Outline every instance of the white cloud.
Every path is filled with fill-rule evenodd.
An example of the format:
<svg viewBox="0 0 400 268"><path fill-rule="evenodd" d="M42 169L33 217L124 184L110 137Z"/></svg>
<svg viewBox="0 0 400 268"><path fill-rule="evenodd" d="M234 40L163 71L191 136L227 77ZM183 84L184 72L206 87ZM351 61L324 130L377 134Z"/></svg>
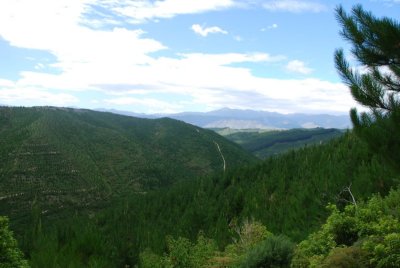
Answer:
<svg viewBox="0 0 400 268"><path fill-rule="evenodd" d="M276 29L278 28L278 24L274 23L275 24L270 25L265 28L261 28L260 31L263 32L267 31L268 30Z"/></svg>
<svg viewBox="0 0 400 268"><path fill-rule="evenodd" d="M0 88L3 87L12 87L16 84L12 81L7 79L1 79L0 77Z"/></svg>
<svg viewBox="0 0 400 268"><path fill-rule="evenodd" d="M55 93L44 90L42 90L32 87L19 87L17 86L5 88L0 85L0 99L2 104L14 105L21 106L43 105L62 106L68 106L73 105L79 103L79 99L74 96L70 94L62 93Z"/></svg>
<svg viewBox="0 0 400 268"><path fill-rule="evenodd" d="M110 30L94 30L81 25L82 16L87 10L87 5L96 1L94 0L73 1L65 0L39 0L35 1L25 0L18 1L10 0L0 1L0 36L9 42L12 46L46 51L56 56L56 62L46 64L46 66L57 70L58 75L43 72L20 72L21 79L17 82L21 86L33 86L41 88L80 90L86 90L93 82L123 82L126 77L131 76L135 66L148 64L154 60L147 54L165 49L164 45L153 39L142 37L146 34L141 29L131 30L123 28L114 28ZM36 65L39 69L42 65Z"/></svg>
<svg viewBox="0 0 400 268"><path fill-rule="evenodd" d="M25 0L18 1L10 0L5 0L0 2L0 34L5 40L9 41L11 46L26 48L44 50L49 52L56 56L60 64L58 67L68 67L67 64L78 62L92 62L100 59L111 64L122 60L131 62L132 60L144 63L149 59L144 54L154 52L165 48L161 43L155 40L143 38L144 32L141 30L129 30L122 28L115 28L109 31L103 30L92 30L81 25L82 17L88 8L88 4L95 2L97 0L86 0L78 1L60 0L56 1L50 0L39 0L35 1Z"/></svg>
<svg viewBox="0 0 400 268"><path fill-rule="evenodd" d="M38 70L46 68L45 67L45 65L41 63L37 63L34 67L34 69Z"/></svg>
<svg viewBox="0 0 400 268"><path fill-rule="evenodd" d="M346 112L355 105L348 91L347 87L340 83L333 83L316 79L307 79L285 80L256 77L252 75L249 69L229 66L230 64L248 61L253 62L269 62L280 59L263 54L248 55L244 54L224 54L220 55L198 54L186 54L177 59L169 58L162 58L155 62L148 70L154 73L156 79L152 81L148 80L147 84L153 83L154 91L149 88L149 93L162 92L166 94L182 95L191 100L184 105L179 101L169 102L171 110L188 110L188 107L196 107L201 106L210 109L223 107L240 108L249 108L261 110L270 110L280 112L318 111ZM150 100L137 100L135 96L126 92L126 96L122 96L112 103L144 105L148 101L150 109L154 106Z"/></svg>
<svg viewBox="0 0 400 268"><path fill-rule="evenodd" d="M209 34L221 33L222 34L228 34L228 32L224 30L219 27L215 26L211 27L207 27L205 28L198 24L193 24L191 27L191 28L195 33L204 37L205 37Z"/></svg>
<svg viewBox="0 0 400 268"><path fill-rule="evenodd" d="M386 5L390 7L396 4L400 4L400 0L373 0L371 1L378 2L382 2Z"/></svg>
<svg viewBox="0 0 400 268"><path fill-rule="evenodd" d="M278 28L278 24L274 24L276 23L273 24L269 26L268 25L268 29L274 29Z"/></svg>
<svg viewBox="0 0 400 268"><path fill-rule="evenodd" d="M74 22L78 23L80 16L84 11L88 0L78 1L58 0L60 1L45 0L29 1L25 0L19 1L5 0L0 2L0 34L5 39L11 41L11 45L21 47L26 47L38 49L42 49L44 43L68 33L74 25Z"/></svg>
<svg viewBox="0 0 400 268"><path fill-rule="evenodd" d="M302 12L313 12L317 13L323 11L327 9L326 6L316 2L307 1L299 0L274 0L272 1L268 1L263 4L263 7L268 10L273 11L285 11L297 13Z"/></svg>
<svg viewBox="0 0 400 268"><path fill-rule="evenodd" d="M306 75L312 73L313 70L311 68L307 67L306 66L304 62L297 60L291 60L286 66L286 70L291 71L289 72L294 72Z"/></svg>
<svg viewBox="0 0 400 268"><path fill-rule="evenodd" d="M157 99L151 98L138 98L126 96L126 97L115 98L103 100L103 103L114 105L118 105L125 106L127 105L132 107L139 106L145 107L149 113L175 113L181 111L183 105L175 104L165 101L161 101Z"/></svg>
<svg viewBox="0 0 400 268"><path fill-rule="evenodd" d="M222 87L214 88L204 88L193 91L194 103L206 105L211 109L227 107L242 109L268 110L285 113L306 111L309 112L330 112L334 113L341 112L347 112L350 108L355 106L355 103L351 97L346 86L340 83L334 83L323 81L316 79L306 79L286 80L263 78L248 77L246 80L242 81L244 74L239 80L234 80L229 83L230 90L223 89Z"/></svg>
<svg viewBox="0 0 400 268"><path fill-rule="evenodd" d="M135 65L123 73L119 73L122 69L117 69L116 75L109 75L88 69L73 69L66 73L59 74L25 73L22 79L16 83L27 89L14 96L9 90L0 88L0 100L7 98L7 105L14 99L14 103L32 103L39 95L39 104L63 105L79 101L68 96L53 94L43 94L47 91L34 90L30 91L29 88L40 87L51 88L52 84L59 85L66 83L66 87L90 89L109 94L110 98L102 101L103 105L113 105L114 108L131 106L133 111L139 107L145 112L176 112L192 109L189 107L205 107L209 109L224 107L239 108L248 108L281 112L320 111L345 112L355 105L346 87L340 83L333 83L316 79L306 79L286 80L256 77L251 73L250 69L231 66L231 64L247 62L267 64L271 63L278 64L285 58L261 53L247 54L234 53L226 54L198 54L183 54L176 58L163 57L152 61L147 65ZM158 94L179 96L175 99L167 101L161 96L157 98ZM9 80L0 83L10 85Z"/></svg>
<svg viewBox="0 0 400 268"><path fill-rule="evenodd" d="M258 77L252 74L251 69L246 67L239 67L241 63L262 64L267 76L270 63L281 64L286 57L264 53L239 53L207 54L201 53L179 54L169 57L153 57L152 53L167 49L161 42L147 37L145 32L139 29L125 29L120 25L109 30L98 28L98 22L89 19L85 14L92 12L93 6L99 3L110 8L110 12L117 12L116 16L129 16L133 20L142 22L159 18L166 18L181 14L189 14L232 7L234 1L224 0L215 0L189 1L185 0L147 1L85 0L79 1L55 0L2 0L0 4L0 36L15 47L30 48L49 52L56 58L55 62L35 62L39 69L35 71L21 71L19 80L15 81L0 79L0 103L19 105L52 105L69 106L83 103L75 96L76 91L96 92L97 105L105 104L120 106L128 105L146 107L148 112L160 110L167 111L177 111L188 110L192 107L220 108L225 106L235 108L267 109L282 112L331 109L335 111L346 111L355 104L346 87L339 83L332 83L315 79L282 80ZM167 101L162 98L166 95L180 96L175 99ZM50 68L55 68L57 72L46 73ZM310 69L300 64L307 73ZM127 9L121 9L125 5Z"/></svg>
<svg viewBox="0 0 400 268"><path fill-rule="evenodd" d="M136 0L134 1L124 0L118 1L103 1L103 5L105 5L115 12L123 16L130 18L130 22L135 23L141 23L159 18L171 18L180 14L192 14L224 9L232 7L236 5L233 0L203 0L199 1L177 0L152 1L148 0Z"/></svg>

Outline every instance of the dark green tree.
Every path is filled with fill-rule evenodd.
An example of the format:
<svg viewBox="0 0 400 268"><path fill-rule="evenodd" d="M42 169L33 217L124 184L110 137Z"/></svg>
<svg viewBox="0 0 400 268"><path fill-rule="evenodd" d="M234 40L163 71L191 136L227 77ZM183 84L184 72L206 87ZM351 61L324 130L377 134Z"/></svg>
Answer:
<svg viewBox="0 0 400 268"><path fill-rule="evenodd" d="M387 17L377 18L371 13L364 10L361 5L356 5L350 13L346 13L340 5L336 10L337 19L342 27L341 35L352 44L351 52L363 71L358 71L357 68L352 68L345 58L343 50L339 49L335 53L335 61L336 67L343 80L349 87L353 98L360 104L369 110L359 113L354 107L350 113L355 132L369 144L371 148L381 154L394 166L399 169L400 151L400 135L397 134L400 130L400 24L396 21Z"/></svg>

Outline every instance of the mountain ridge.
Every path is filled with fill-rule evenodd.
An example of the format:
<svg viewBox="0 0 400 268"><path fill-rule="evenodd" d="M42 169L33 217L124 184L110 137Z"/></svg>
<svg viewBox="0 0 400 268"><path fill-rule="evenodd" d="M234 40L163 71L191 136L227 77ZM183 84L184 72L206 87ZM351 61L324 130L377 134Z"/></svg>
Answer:
<svg viewBox="0 0 400 268"><path fill-rule="evenodd" d="M225 139L211 130L202 129L170 118L150 119L137 118L76 108L35 107L31 108L4 107L0 109L0 213L15 214L19 210L28 211L34 199L46 204L44 210L60 209L66 206L87 206L96 205L99 201L129 193L139 193L170 185L179 180L184 180L223 171L224 164L228 170L239 165L256 161L256 158L236 144Z"/></svg>
<svg viewBox="0 0 400 268"><path fill-rule="evenodd" d="M348 115L313 114L296 113L290 114L282 114L274 112L263 111L232 109L226 108L216 110L207 112L186 112L171 114L141 114L125 111L101 109L96 109L100 111L108 111L114 113L145 118L154 118L167 117L183 121L190 124L205 128L224 128L226 127L240 129L252 128L267 129L281 129L304 128L317 128L315 127L329 128L346 129L351 128L351 123Z"/></svg>

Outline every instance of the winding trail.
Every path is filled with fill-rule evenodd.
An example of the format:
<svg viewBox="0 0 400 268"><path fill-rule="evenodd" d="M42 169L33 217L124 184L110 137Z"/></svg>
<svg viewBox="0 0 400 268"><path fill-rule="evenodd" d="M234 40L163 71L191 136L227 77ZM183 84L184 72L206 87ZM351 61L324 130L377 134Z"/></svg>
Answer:
<svg viewBox="0 0 400 268"><path fill-rule="evenodd" d="M214 142L216 145L223 161L223 170L225 173L226 167L226 162L221 150L219 145L218 143L214 141Z"/></svg>

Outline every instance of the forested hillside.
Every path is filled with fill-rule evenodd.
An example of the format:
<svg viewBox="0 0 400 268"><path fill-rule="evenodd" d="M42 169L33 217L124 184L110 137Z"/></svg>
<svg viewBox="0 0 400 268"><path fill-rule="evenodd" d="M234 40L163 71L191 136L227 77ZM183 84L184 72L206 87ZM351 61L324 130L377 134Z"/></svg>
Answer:
<svg viewBox="0 0 400 268"><path fill-rule="evenodd" d="M200 178L180 183L167 190L150 192L144 196L138 194L115 201L110 208L90 217L77 217L60 225L52 225L52 228L42 228L39 233L33 224L31 234L20 239L26 252L29 252L33 267L42 267L45 261L75 263L78 267L88 265L89 257L106 265L98 267L119 267L126 264L133 265L139 261L139 253L144 252L146 248L157 254L162 254L171 240L166 239L169 234L175 239L179 237L195 241L200 232L206 237L214 240L218 249L221 250L238 238L236 231L246 222L256 221L266 226L267 230L277 235L285 234L294 242L300 241L324 222L329 213L325 208L330 202L342 208L352 202L351 196L346 189L350 189L358 203L374 193L386 194L392 186L398 184L398 177L395 172L385 165L379 157L369 151L364 143L359 140L352 134L347 134L323 146L312 146L288 153L253 166L244 167L214 176ZM39 222L40 215L33 216L32 222Z"/></svg>
<svg viewBox="0 0 400 268"><path fill-rule="evenodd" d="M340 6L336 8L336 17L342 27L342 36L352 44L352 62L356 61L363 69L351 67L344 50L335 51L335 65L355 100L366 108L360 112L355 108L350 111L353 129L327 142L310 145L259 161L236 144L211 131L170 119L148 120L86 110L48 107L20 108L0 107L0 215L0 267L66 267L221 268L232 267L335 268L340 267L391 268L400 267L400 141L400 128L400 23L388 18L378 19L358 5L348 13ZM241 133L231 137L253 152L288 141L306 140L308 133L294 130L274 138ZM316 130L327 136L333 133Z"/></svg>
<svg viewBox="0 0 400 268"><path fill-rule="evenodd" d="M82 208L102 206L104 201L126 194L137 193L168 186L178 181L211 174L217 171L230 170L237 166L255 161L254 157L235 144L226 140L211 131L202 129L171 119L140 119L108 113L95 112L90 110L55 108L49 107L17 108L0 107L0 214L14 217L24 215L29 211L34 200L43 204L43 213L48 214L69 208Z"/></svg>
<svg viewBox="0 0 400 268"><path fill-rule="evenodd" d="M237 130L226 128L221 129L215 129L213 130L222 135L226 138L238 144L258 157L264 159L264 158L276 155L298 148L315 144L321 144L339 136L343 135L344 131L337 129L325 129L321 128L309 129L274 130L267 131L259 129Z"/></svg>

